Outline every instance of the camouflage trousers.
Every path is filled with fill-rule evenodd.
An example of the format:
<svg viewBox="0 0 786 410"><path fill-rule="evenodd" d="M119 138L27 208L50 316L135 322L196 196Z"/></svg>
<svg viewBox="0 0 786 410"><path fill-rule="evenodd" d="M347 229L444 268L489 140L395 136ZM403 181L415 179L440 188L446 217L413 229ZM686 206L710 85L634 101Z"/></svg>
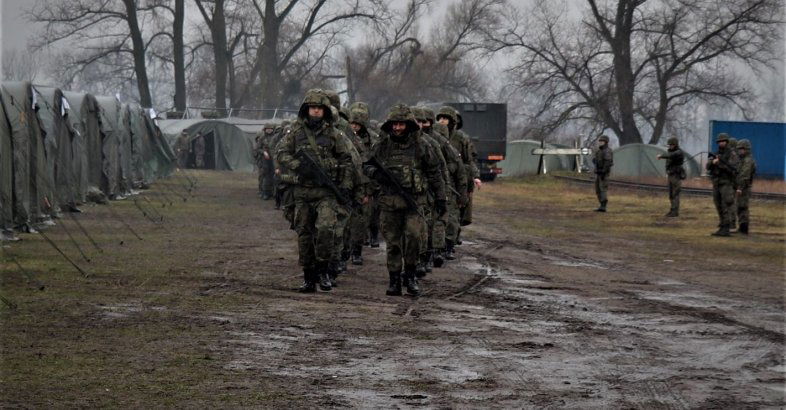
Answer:
<svg viewBox="0 0 786 410"><path fill-rule="evenodd" d="M354 252L362 248L363 244L366 239L369 228L369 221L373 205L371 200L360 208L353 211L349 219L347 233L347 237L344 242L350 252Z"/></svg>
<svg viewBox="0 0 786 410"><path fill-rule="evenodd" d="M367 224L368 226L368 233L372 236L376 235L380 232L381 214L381 209L379 203L379 194L375 194L369 199L370 207Z"/></svg>
<svg viewBox="0 0 786 410"><path fill-rule="evenodd" d="M400 206L392 207L382 205L381 216L382 232L387 245L387 267L389 272L400 272L403 268L414 269L417 264L421 250L421 239L427 228L426 221L417 212L407 209L402 199Z"/></svg>
<svg viewBox="0 0 786 410"><path fill-rule="evenodd" d="M277 194L281 196L281 207L283 211L284 218L290 223L290 229L294 230L295 228L294 222L295 208L295 202L293 190L289 185L284 184L280 184L277 188Z"/></svg>
<svg viewBox="0 0 786 410"><path fill-rule="evenodd" d="M273 195L274 189L275 170L273 160L263 160L259 165L259 173L258 177L259 187L259 192L265 195Z"/></svg>
<svg viewBox="0 0 786 410"><path fill-rule="evenodd" d="M732 214L735 201L735 191L732 182L713 182L713 199L719 219L719 225L724 226L732 227L734 223Z"/></svg>
<svg viewBox="0 0 786 410"><path fill-rule="evenodd" d="M608 180L608 175L604 174L596 174L595 183L595 189L597 198L601 205L603 205L607 202Z"/></svg>
<svg viewBox="0 0 786 410"><path fill-rule="evenodd" d="M439 215L434 211L430 209L426 216L429 220L428 227L428 231L426 236L427 244L426 243L428 249L443 249L447 246L445 245L446 237L447 227L451 205L454 201L450 197L447 202L447 211L444 215Z"/></svg>
<svg viewBox="0 0 786 410"><path fill-rule="evenodd" d="M669 197L670 203L670 207L671 211L679 212L680 204L680 195L681 191L682 181L679 174L669 174L668 177Z"/></svg>
<svg viewBox="0 0 786 410"><path fill-rule="evenodd" d="M751 194L751 188L747 188L742 190L740 195L736 197L736 204L737 216L739 224L748 224L750 218L749 209L749 205Z"/></svg>
<svg viewBox="0 0 786 410"><path fill-rule="evenodd" d="M460 217L459 222L460 226L466 226L472 223L473 198L473 194L471 191L469 194L467 204L460 208Z"/></svg>
<svg viewBox="0 0 786 410"><path fill-rule="evenodd" d="M309 199L296 198L294 209L294 225L298 238L299 264L305 268L313 268L319 263L325 263L336 259L336 250L340 249L343 229L347 219L347 214L338 204L334 196L329 195L321 198Z"/></svg>
<svg viewBox="0 0 786 410"><path fill-rule="evenodd" d="M455 243L458 237L460 230L460 217L461 219L460 210L457 201L450 199L447 202L447 212L445 218L445 230L444 239L449 240ZM435 244L435 248L442 249L445 247L444 242L442 247L437 247Z"/></svg>

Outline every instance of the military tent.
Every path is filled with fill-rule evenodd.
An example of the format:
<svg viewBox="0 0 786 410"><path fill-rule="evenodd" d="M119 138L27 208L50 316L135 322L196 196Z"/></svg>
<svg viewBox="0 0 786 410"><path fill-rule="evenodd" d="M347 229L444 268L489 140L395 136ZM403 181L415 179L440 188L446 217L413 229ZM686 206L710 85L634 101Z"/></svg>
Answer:
<svg viewBox="0 0 786 410"><path fill-rule="evenodd" d="M498 163L503 172L502 176L510 176L512 177L538 173L538 167L540 163L541 156L532 154L532 149L541 148L541 142L533 140L515 140L507 143L506 154L506 158ZM544 162L542 166L545 172L551 172L559 170L572 170L575 166L575 160L573 156L563 155L543 155ZM564 148L564 146L546 143L544 148Z"/></svg>
<svg viewBox="0 0 786 410"><path fill-rule="evenodd" d="M11 130L11 141L14 152L13 176L14 194L14 216L16 225L29 227L31 223L38 222L45 219L52 210L48 205L52 194L48 191L54 184L46 179L47 160L45 150L45 133L41 130L40 121L37 111L38 107L32 85L28 82L3 82L1 89L4 106Z"/></svg>
<svg viewBox="0 0 786 410"><path fill-rule="evenodd" d="M48 137L53 137L54 146L47 151L53 153L55 159L49 167L48 172L55 183L56 197L56 205L66 208L76 204L76 185L73 180L75 173L73 157L73 146L74 134L67 117L68 103L60 89L49 87L34 87L39 96L38 101L40 107L39 114L42 123L42 127L47 133Z"/></svg>
<svg viewBox="0 0 786 410"><path fill-rule="evenodd" d="M134 171L132 168L133 163L132 156L132 138L131 119L132 113L129 104L121 104L121 110L118 118L119 122L118 128L120 132L119 137L119 162L118 179L121 192L126 193L130 192L133 188L134 176L133 178Z"/></svg>
<svg viewBox="0 0 786 410"><path fill-rule="evenodd" d="M100 170L99 166L101 161L100 150L95 151L99 158L89 157L91 141L100 143L102 134L99 130L98 105L92 95L65 91L63 93L70 108L66 110L66 118L73 133L72 135L71 148L73 165L72 169L73 173L71 178L76 203L86 202L87 196L87 190L90 185L90 161L95 162L93 166ZM100 187L100 171L98 182L93 186Z"/></svg>
<svg viewBox="0 0 786 410"><path fill-rule="evenodd" d="M135 181L148 184L159 178L169 175L173 170L175 163L175 156L158 127L150 117L147 110L132 106L131 124L132 134L132 156L133 168L137 174Z"/></svg>
<svg viewBox="0 0 786 410"><path fill-rule="evenodd" d="M14 161L13 157L12 138L11 128L5 110L2 95L0 92L0 236L3 232L12 230L14 225L13 200L13 167Z"/></svg>
<svg viewBox="0 0 786 410"><path fill-rule="evenodd" d="M183 146L188 153L186 165L192 168L194 163L194 154L193 149L197 137L203 137L205 144L205 168L212 169L252 172L255 168L252 156L253 137L234 124L223 119L216 120L196 119L186 119L184 120L163 120L159 122L159 126L171 147L175 150L181 147L178 138L185 129L188 136L187 145Z"/></svg>
<svg viewBox="0 0 786 410"><path fill-rule="evenodd" d="M621 146L614 151L614 164L611 171L611 177L665 177L665 160L657 160L657 155L667 153L666 149L659 146L639 143L634 143ZM685 155L685 167L688 178L694 177L700 175L700 166L696 160L687 153Z"/></svg>
<svg viewBox="0 0 786 410"><path fill-rule="evenodd" d="M96 100L99 106L100 120L102 136L101 147L101 155L102 161L101 166L102 178L100 188L111 200L121 194L121 190L119 178L120 166L120 148L123 131L120 129L121 125L121 106L118 100L114 97L98 96Z"/></svg>

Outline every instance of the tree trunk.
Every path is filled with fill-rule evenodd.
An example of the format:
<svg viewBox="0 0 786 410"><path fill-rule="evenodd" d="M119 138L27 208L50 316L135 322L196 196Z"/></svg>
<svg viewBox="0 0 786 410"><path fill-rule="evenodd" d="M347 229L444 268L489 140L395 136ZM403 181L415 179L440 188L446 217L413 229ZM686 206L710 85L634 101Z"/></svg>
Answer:
<svg viewBox="0 0 786 410"><path fill-rule="evenodd" d="M185 72L184 41L183 35L184 33L184 4L185 0L175 0L175 10L173 30L174 75L175 79L175 91L174 100L175 110L183 112L186 110L186 95Z"/></svg>
<svg viewBox="0 0 786 410"><path fill-rule="evenodd" d="M228 70L227 53L226 24L224 10L224 0L216 0L212 18L211 37L212 37L215 63L215 79L216 83L215 98L215 102L216 108L220 115L226 115L226 90Z"/></svg>
<svg viewBox="0 0 786 410"><path fill-rule="evenodd" d="M625 0L619 0L614 37L612 45L614 55L613 62L615 73L616 91L619 109L622 132L619 136L619 144L642 143L642 138L635 121L634 99L635 81L632 67L631 54L632 21L635 5L630 4Z"/></svg>
<svg viewBox="0 0 786 410"><path fill-rule="evenodd" d="M281 100L280 89L281 91L281 74L279 69L278 52L278 46L281 22L275 12L275 0L265 0L265 13L263 22L264 28L264 38L261 51L262 77L262 95L263 99L262 104L264 108L274 108L279 107Z"/></svg>
<svg viewBox="0 0 786 410"><path fill-rule="evenodd" d="M142 36L138 23L136 5L134 0L123 0L126 11L126 20L128 24L132 41L134 62L134 69L137 80L137 86L140 98L140 103L142 107L149 108L153 106L146 69L145 45Z"/></svg>

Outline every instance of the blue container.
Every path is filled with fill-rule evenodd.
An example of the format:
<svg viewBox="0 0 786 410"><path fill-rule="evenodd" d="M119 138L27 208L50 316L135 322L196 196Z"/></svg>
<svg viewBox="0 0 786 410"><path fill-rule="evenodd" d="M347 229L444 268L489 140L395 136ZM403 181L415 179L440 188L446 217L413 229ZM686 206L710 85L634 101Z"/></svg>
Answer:
<svg viewBox="0 0 786 410"><path fill-rule="evenodd" d="M756 177L784 179L786 176L786 123L731 121L724 121L710 120L710 129L709 148L711 152L717 151L716 136L720 133L726 133L737 140L744 139L750 140L752 145L752 152L757 166Z"/></svg>

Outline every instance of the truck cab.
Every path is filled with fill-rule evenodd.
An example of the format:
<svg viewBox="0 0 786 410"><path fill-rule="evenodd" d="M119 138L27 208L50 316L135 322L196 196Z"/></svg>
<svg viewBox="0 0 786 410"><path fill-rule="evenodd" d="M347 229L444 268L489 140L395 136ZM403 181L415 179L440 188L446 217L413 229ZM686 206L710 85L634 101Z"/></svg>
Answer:
<svg viewBox="0 0 786 410"><path fill-rule="evenodd" d="M507 104L501 103L459 102L447 102L442 104L455 108L461 116L463 125L462 130L471 137L477 152L477 165L480 172L480 179L484 181L492 181L502 172L501 168L497 167L497 163L505 159L507 142Z"/></svg>

